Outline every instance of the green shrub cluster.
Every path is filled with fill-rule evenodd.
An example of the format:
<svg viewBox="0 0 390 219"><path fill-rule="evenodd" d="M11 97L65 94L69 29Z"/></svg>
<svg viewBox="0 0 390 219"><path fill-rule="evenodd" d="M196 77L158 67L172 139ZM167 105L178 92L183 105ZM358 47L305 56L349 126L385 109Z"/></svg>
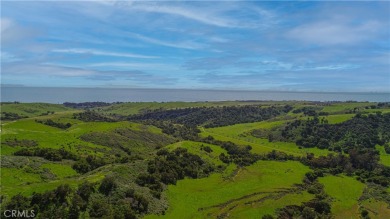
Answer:
<svg viewBox="0 0 390 219"><path fill-rule="evenodd" d="M185 125L189 127L195 127L199 125L202 125L207 128L224 126L242 123L256 122L266 120L281 115L290 111L292 107L288 105L282 106L273 106L264 108L254 105L248 105L246 106L235 106L213 107L202 107L166 110L161 109L136 115L129 116L128 119L137 121L142 120L171 121L172 123Z"/></svg>
<svg viewBox="0 0 390 219"><path fill-rule="evenodd" d="M63 159L77 160L78 156L62 148L61 149L43 148L24 148L14 153L15 156L33 156L42 157L48 160L53 161L60 161Z"/></svg>
<svg viewBox="0 0 390 219"><path fill-rule="evenodd" d="M187 151L187 149L178 147L171 152L165 149L159 150L157 153L158 156L153 160L148 163L148 173L139 175L136 181L137 184L148 187L156 192L155 195L159 196L159 194L163 189L163 184L176 184L177 180L183 179L186 177L195 178L199 178L207 176L214 170L214 166L204 161L197 155L192 154Z"/></svg>
<svg viewBox="0 0 390 219"><path fill-rule="evenodd" d="M122 190L118 189L117 183L114 176L106 176L99 185L94 183L84 182L75 189L66 184L58 186L55 190L49 191L42 193L33 193L29 198L20 194L12 197L6 204L2 205L1 211L2 215L5 210L33 210L37 218L60 218L77 219L88 215L92 218L134 219L143 214L147 213L149 205L149 201L143 196L137 193L131 188Z"/></svg>
<svg viewBox="0 0 390 219"><path fill-rule="evenodd" d="M56 122L51 119L47 119L49 120L35 120L36 122L46 125L53 127L59 128L62 129L67 129L71 127L72 125L69 123L64 124L66 123L64 123Z"/></svg>
<svg viewBox="0 0 390 219"><path fill-rule="evenodd" d="M38 146L38 142L36 140L22 139L20 140L16 138L12 138L14 139L6 139L3 144L14 147L18 146L27 147L34 147Z"/></svg>
<svg viewBox="0 0 390 219"><path fill-rule="evenodd" d="M9 121L17 120L25 118L27 118L27 116L20 115L16 113L8 112L2 112L1 115L2 113L1 118L1 120L11 120Z"/></svg>

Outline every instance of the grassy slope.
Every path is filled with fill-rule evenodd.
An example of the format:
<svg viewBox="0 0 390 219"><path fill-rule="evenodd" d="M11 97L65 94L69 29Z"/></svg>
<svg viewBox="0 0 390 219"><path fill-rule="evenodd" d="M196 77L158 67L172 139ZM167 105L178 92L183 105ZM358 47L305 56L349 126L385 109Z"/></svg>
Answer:
<svg viewBox="0 0 390 219"><path fill-rule="evenodd" d="M165 218L210 218L206 214L219 215L230 210L223 207L211 207L232 200L238 206L230 213L238 216L247 213L243 213L249 207L244 204L247 201L264 197L264 194L260 194L234 201L236 199L258 192L271 192L279 191L283 188L289 188L295 183L300 183L305 173L309 171L308 167L304 166L298 162L288 161L290 162L263 161L259 161L253 165L241 170L233 178L225 179L222 174L214 174L207 178L199 179L187 179L180 181L175 185L169 186L167 192L170 207L164 216L159 216ZM259 217L266 212L273 212L279 206L268 203L263 203L267 211L261 212L249 212L250 215ZM303 193L301 201L308 199L310 195ZM156 214L145 218L157 218ZM199 207L208 209L198 211ZM261 208L261 203L257 206ZM293 195L290 199L294 200Z"/></svg>
<svg viewBox="0 0 390 219"><path fill-rule="evenodd" d="M365 185L362 183L351 177L341 175L339 176L328 176L319 178L319 182L325 186L325 192L333 198L332 207L332 213L335 214L336 218L357 218L359 213L358 199L362 195Z"/></svg>
<svg viewBox="0 0 390 219"><path fill-rule="evenodd" d="M60 179L77 175L77 173L71 166L58 163L49 163L41 165L41 168L46 168L48 169Z"/></svg>
<svg viewBox="0 0 390 219"><path fill-rule="evenodd" d="M109 131L118 128L128 128L139 131L141 130L159 134L162 133L160 129L152 126L147 126L135 123L125 122L108 123L106 122L92 122L86 123L78 120L72 119L73 111L58 114L29 118L2 124L2 142L9 138L37 140L39 147L58 148L64 147L68 150L78 154L91 154L101 156L114 156L109 153L111 148L83 141L78 138L85 133L99 131ZM50 180L43 180L39 173L29 172L29 169L25 167L19 169L13 168L3 167L1 175L2 180L1 190L3 195L11 196L21 192L24 194L30 194L35 191L40 192L53 189L59 185L65 183L75 186L82 182L82 180L95 181L102 179L105 175L99 172L85 176L78 176L72 168L70 163L62 164L51 162L40 166L41 169L46 168L52 173L56 175L58 179ZM52 119L63 123L68 122L72 123L72 127L66 130L59 129L38 123L34 121L36 119ZM1 143L1 155L6 156L11 155L22 147L11 147Z"/></svg>
<svg viewBox="0 0 390 219"><path fill-rule="evenodd" d="M331 115L325 116L321 116L320 119L322 118L326 118L327 119L329 124L334 124L341 123L350 119L356 115L354 114L339 114L335 115Z"/></svg>
<svg viewBox="0 0 390 219"><path fill-rule="evenodd" d="M2 103L1 106L1 111L4 112L8 112L17 113L17 114L30 117L42 115L40 114L45 113L48 111L60 112L74 110L70 108L68 108L60 104L37 103L28 103L10 104L6 104Z"/></svg>
<svg viewBox="0 0 390 219"><path fill-rule="evenodd" d="M361 203L363 207L367 210L368 210L370 218L375 219L381 219L385 217L383 216L387 216L390 215L390 209L387 203L386 203L382 201L378 201L373 199L369 199L367 200L366 200Z"/></svg>
<svg viewBox="0 0 390 219"><path fill-rule="evenodd" d="M104 131L109 131L118 128L128 128L139 131L140 130L145 130L154 133L161 133L161 130L155 127L138 124L125 121L126 122L117 122L113 123L105 122L90 122L86 123L78 120L72 119L72 113L63 114L59 115L52 115L39 117L40 120L49 118L64 123L68 122L72 123L72 127L66 130L61 129L45 125L35 122L33 118L19 120L11 123L3 124L2 141L9 138L28 139L38 141L40 147L56 148L58 149L64 147L70 151L79 153L80 152L95 153L95 149L102 148L110 151L110 148L94 144L80 140L79 137L83 134L91 132ZM15 150L5 145L5 155L10 153Z"/></svg>
<svg viewBox="0 0 390 219"><path fill-rule="evenodd" d="M165 102L161 103L155 102L147 102L131 103L127 103L115 104L110 106L97 108L100 112L108 113L112 113L121 115L125 115L125 116L138 113L144 110L167 109L171 109L193 107L201 107L226 106L249 105L260 105L289 104L298 104L302 102L297 102L279 101L281 102L273 101L274 102L266 101L219 101L217 102Z"/></svg>
<svg viewBox="0 0 390 219"><path fill-rule="evenodd" d="M167 211L166 218L208 218L207 213L215 217L223 213L229 213L230 218L257 218L266 213L273 214L275 209L292 203L298 204L314 197L306 192L295 194L289 194L274 200L268 200L250 205L243 203L264 198L266 194L259 194L230 203L223 207L213 207L206 210L198 211L199 207L208 207L218 204L256 192L274 192L300 182L308 168L296 162L260 161L245 169L240 169L236 176L230 177L235 169L234 165L228 166L224 173L217 173L207 178L195 180L187 179L178 182L177 186L170 186L166 192L171 206ZM102 122L86 123L71 118L72 114L77 111L53 104L47 104L47 108L42 107L40 111L28 111L30 117L39 115L48 111L55 111L55 115L49 115L2 124L2 141L7 138L34 139L39 142L40 147L60 148L64 146L76 153L91 153L99 155L109 154L110 148L82 141L78 138L82 134L95 131L108 131L119 127L130 128L134 130L147 130L154 133L161 133L161 129L128 122L106 123ZM106 166L85 175L77 175L68 163L64 164L56 163L44 163L39 168L47 168L56 175L58 179L43 182L39 174L32 173L25 169L9 168L2 168L1 178L2 183L1 188L2 194L10 196L21 192L27 195L33 192L41 192L53 189L62 183L67 183L74 187L84 180L93 181L101 180L105 174L116 172L128 178L134 177L135 172L129 173L129 168L124 164ZM311 152L317 155L326 155L329 151L317 149L299 149L294 143L276 142L269 142L265 139L255 138L244 134L253 129L262 128L266 129L283 124L286 120L251 123L202 130L202 136L212 135L217 139L234 142L241 145L251 145L254 153L264 153L274 149L297 155L303 155L307 152ZM364 185L350 177L340 177L328 176L320 179L320 183L324 183L326 192L336 199L331 208L339 218L358 217L357 199L360 195ZM197 103L127 103L117 109L104 110L111 113L117 110L119 114L135 113L146 108L152 109L161 107L170 108L176 108L192 106L237 105L237 102ZM183 141L167 146L170 150L179 147L185 147L191 152L217 164L222 164L216 157L224 150L217 146L205 144L212 148L213 152L209 154L201 150L198 142ZM36 118L43 119L51 119L64 123L70 122L73 126L67 130L62 130L34 122ZM363 103L337 104L324 108L324 111L335 113L371 104ZM372 209L382 215L388 214L383 203L369 202L362 205L368 209ZM327 116L330 123L338 123L351 118L354 114L338 114ZM1 155L9 155L19 149L1 144ZM385 154L382 146L376 147L381 153L381 162L386 165L390 165L390 157ZM5 109L9 112L23 113L23 109ZM258 104L261 102L239 102L239 104ZM32 109L39 108L40 104L31 104ZM102 152L95 152L95 149L107 150ZM9 104L21 106L29 104ZM153 218L157 216L153 215L146 218ZM265 101L260 104L270 104Z"/></svg>
<svg viewBox="0 0 390 219"><path fill-rule="evenodd" d="M387 166L390 166L390 154L387 154L385 151L383 146L376 145L376 149L380 152L380 163L381 163Z"/></svg>
<svg viewBox="0 0 390 219"><path fill-rule="evenodd" d="M187 149L189 153L195 154L201 157L205 160L215 164L216 165L221 165L224 163L223 162L219 160L219 155L222 153L227 153L225 150L218 146L204 143L188 141L182 141L166 146L167 149L172 150L179 147L185 148ZM212 152L208 153L205 151L201 150L201 145L205 146L209 146L212 150Z"/></svg>
<svg viewBox="0 0 390 219"><path fill-rule="evenodd" d="M248 145L252 146L252 152L257 153L266 153L275 150L280 151L297 156L304 155L307 153L313 153L318 156L322 155L326 155L331 152L326 150L322 150L317 148L310 148L300 149L295 143L283 142L270 142L266 139L256 138L247 134L250 130L262 128L267 129L280 125L286 122L282 120L280 121L264 121L255 123L251 123L239 124L230 126L214 128L205 129L201 129L202 133L200 134L204 137L210 135L219 140L226 141L230 141L237 144L242 145Z"/></svg>
<svg viewBox="0 0 390 219"><path fill-rule="evenodd" d="M363 108L366 106L374 105L374 103L355 102L353 103L334 103L328 106L325 106L322 110L322 112L335 113L340 113L345 112L349 110L353 110L355 108Z"/></svg>

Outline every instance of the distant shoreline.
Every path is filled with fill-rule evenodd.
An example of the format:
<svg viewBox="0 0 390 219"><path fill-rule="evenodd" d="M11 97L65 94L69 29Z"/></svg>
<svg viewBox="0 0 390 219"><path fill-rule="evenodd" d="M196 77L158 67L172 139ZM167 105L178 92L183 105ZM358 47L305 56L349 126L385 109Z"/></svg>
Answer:
<svg viewBox="0 0 390 219"><path fill-rule="evenodd" d="M264 92L287 93L345 93L350 94L348 93L355 94L389 94L390 96L390 91L387 92L383 91L328 91L306 90L270 90L240 89L216 88L217 89L207 88L163 88L165 87L159 88L132 87L55 87L47 86L43 87L39 86L12 85L6 84L2 84L1 88L28 88L51 89L96 89L119 90L163 90L176 91L180 90L191 91L211 91L234 92Z"/></svg>
<svg viewBox="0 0 390 219"><path fill-rule="evenodd" d="M1 102L41 102L45 103L84 102L106 102L110 103L115 102L191 102L218 101L316 101L320 102L339 101L376 102L390 102L390 93L380 92L326 92L294 91L271 91L239 90L184 89L134 88L77 88L55 87L28 87L20 86L14 87L6 86L1 88Z"/></svg>

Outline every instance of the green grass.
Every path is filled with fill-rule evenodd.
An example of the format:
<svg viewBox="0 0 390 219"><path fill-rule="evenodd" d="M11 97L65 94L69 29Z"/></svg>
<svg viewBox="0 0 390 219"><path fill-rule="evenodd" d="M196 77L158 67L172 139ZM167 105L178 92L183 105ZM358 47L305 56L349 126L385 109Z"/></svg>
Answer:
<svg viewBox="0 0 390 219"><path fill-rule="evenodd" d="M1 181L2 193L4 192L3 188L8 188L16 186L24 185L39 182L41 182L41 179L39 175L34 173L28 173L22 169L14 168L2 168L1 171Z"/></svg>
<svg viewBox="0 0 390 219"><path fill-rule="evenodd" d="M68 165L56 163L47 163L41 165L41 168L46 168L48 169L59 178L64 178L77 175L77 172Z"/></svg>
<svg viewBox="0 0 390 219"><path fill-rule="evenodd" d="M21 169L11 168L1 168L1 193L7 197L11 197L19 193L28 196L35 192L41 193L47 191L52 190L62 184L69 184L73 188L75 188L84 181L95 182L99 181L103 179L105 174L101 172L96 171L90 174L79 176L72 177L49 181L44 181L40 178L39 174L29 173Z"/></svg>
<svg viewBox="0 0 390 219"><path fill-rule="evenodd" d="M367 199L369 200L364 200L361 204L364 208L364 209L368 210L370 218L375 219L380 219L384 218L384 216L389 215L390 215L390 205L383 201L379 201L374 199Z"/></svg>
<svg viewBox="0 0 390 219"><path fill-rule="evenodd" d="M30 103L8 104L1 103L1 111L3 112L16 113L23 116L31 117L38 116L49 111L60 112L73 110L75 109L69 108L68 108L60 104L39 103Z"/></svg>
<svg viewBox="0 0 390 219"><path fill-rule="evenodd" d="M205 131L217 134L234 137L239 136L248 132L255 129L269 129L274 127L279 126L289 121L287 120L281 120L279 121L264 121L252 123L247 123L239 124L228 126L213 128L209 128L205 129Z"/></svg>
<svg viewBox="0 0 390 219"><path fill-rule="evenodd" d="M279 151L296 156L304 156L308 153L312 153L318 156L325 156L330 153L334 153L327 150L323 150L316 148L304 148L300 149L295 143L285 142L270 142L266 139L258 138L252 136L244 135L240 135L249 130L248 128L244 131L230 132L224 127L219 128L205 129L201 129L201 136L206 137L209 135L213 136L215 139L223 141L230 141L236 144L241 145L245 145L243 146L250 145L252 148L252 152L260 154L271 152L273 150ZM272 122L274 123L270 126L278 124L279 121L276 122Z"/></svg>
<svg viewBox="0 0 390 219"><path fill-rule="evenodd" d="M88 122L88 123L77 120L72 121L73 126L66 130L64 130L35 122L35 119L29 118L7 123L2 125L2 133L1 137L3 142L7 139L11 139L15 138L20 139L36 140L40 147L60 149L59 148L63 147L68 150L77 153L91 153L99 155L102 155L101 152L94 152L98 149L112 150L110 148L80 140L79 137L85 133L111 131L117 128L127 128L138 131L142 130L157 134L162 134L161 130L153 126L149 126L125 121L121 122ZM73 113L68 113L60 116L56 115L43 116L46 118L50 118L52 116L60 120L72 120L71 118ZM2 144L2 148L6 154L10 154L16 150ZM39 117L40 120L43 117Z"/></svg>
<svg viewBox="0 0 390 219"><path fill-rule="evenodd" d="M109 106L96 108L101 112L106 113L112 113L126 116L139 113L145 110L166 109L186 108L191 107L204 107L228 106L249 105L261 105L268 106L266 105L285 104L290 104L294 105L302 102L282 101L215 101L211 102L161 102L163 103L155 102L137 102L116 104Z"/></svg>
<svg viewBox="0 0 390 219"><path fill-rule="evenodd" d="M273 215L275 214L275 210L279 208L283 208L285 206L294 204L297 205L301 204L302 202L306 202L314 198L314 195L310 194L307 192L303 192L301 193L297 193L289 194L280 198L274 199L269 199L263 202L250 205L243 205L238 207L230 214L229 218L235 219L250 218L259 218L264 215L268 214Z"/></svg>
<svg viewBox="0 0 390 219"><path fill-rule="evenodd" d="M246 207L244 203L255 198L260 198L264 195L260 192L272 194L284 188L289 188L296 183L301 183L304 174L310 169L298 162L290 161L286 162L266 161L259 161L253 165L240 170L234 177L227 179L223 177L223 174L213 174L207 178L197 179L187 179L179 181L176 185L172 185L168 187L167 194L170 207L166 213L162 218L211 218L206 214L220 214L230 210L222 207L212 207L212 206L225 203L230 201L234 202L239 206L237 215L242 214ZM280 206L269 204L264 208L271 213ZM145 216L145 218L157 218L157 215ZM197 210L200 208L207 208L204 210Z"/></svg>
<svg viewBox="0 0 390 219"><path fill-rule="evenodd" d="M227 153L226 150L225 150L218 146L204 143L189 141L182 141L166 146L167 149L172 150L179 147L185 148L187 149L189 153L195 154L199 156L203 159L216 165L223 165L224 163L219 159L219 155L222 153ZM206 151L202 150L201 149L202 144L204 146L209 146L212 150L212 152L208 153Z"/></svg>
<svg viewBox="0 0 390 219"><path fill-rule="evenodd" d="M353 103L334 103L328 106L324 106L324 107L322 110L322 112L327 112L332 114L335 113L340 113L352 110L355 108L359 108L364 109L365 106L369 106L375 104L373 103L355 102Z"/></svg>
<svg viewBox="0 0 390 219"><path fill-rule="evenodd" d="M2 144L0 150L0 154L3 155L12 155L12 154L22 148L20 147L13 147L6 145Z"/></svg>
<svg viewBox="0 0 390 219"><path fill-rule="evenodd" d="M333 198L332 204L331 205L332 209L332 213L335 214L336 218L354 218L358 217L358 198L362 195L365 185L353 178L342 175L338 176L333 176L332 175L319 178L319 182L324 185L325 192Z"/></svg>
<svg viewBox="0 0 390 219"><path fill-rule="evenodd" d="M56 114L18 120L2 124L2 129L1 138L2 142L9 138L25 139L34 140L38 142L39 147L59 149L63 147L68 150L79 155L85 155L90 154L100 156L116 156L110 153L111 148L80 140L81 135L92 132L108 132L118 128L126 128L138 131L145 131L157 134L162 134L161 130L155 127L125 121L109 123L107 122L83 122L72 118L74 111L68 111ZM2 168L1 175L2 184L1 189L3 195L12 196L20 192L23 194L29 195L35 192L43 192L49 190L54 189L61 184L67 183L75 187L84 180L93 181L100 180L105 176L101 173L97 172L93 174L78 176L69 164L65 165L53 162L41 165L40 169L47 168L56 175L58 179L43 181L39 173L28 173L22 169L8 168ZM73 124L71 128L64 130L35 122L35 119L50 119L62 121L60 122L68 121ZM1 150L2 156L10 155L23 147L12 147L1 143Z"/></svg>
<svg viewBox="0 0 390 219"><path fill-rule="evenodd" d="M356 115L354 114L338 114L336 115L331 115L325 116L321 116L320 119L325 118L327 119L329 124L335 124L344 122L351 119Z"/></svg>
<svg viewBox="0 0 390 219"><path fill-rule="evenodd" d="M380 153L380 161L378 161L384 165L389 166L390 166L390 154L387 154L383 146L376 145L376 151L377 149Z"/></svg>

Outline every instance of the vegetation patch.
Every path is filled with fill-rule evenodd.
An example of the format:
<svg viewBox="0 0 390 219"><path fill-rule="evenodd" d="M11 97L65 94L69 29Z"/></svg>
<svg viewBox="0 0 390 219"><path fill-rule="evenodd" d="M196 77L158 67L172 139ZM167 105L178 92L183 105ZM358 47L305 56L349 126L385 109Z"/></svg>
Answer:
<svg viewBox="0 0 390 219"><path fill-rule="evenodd" d="M207 128L225 126L240 123L256 122L266 120L289 112L292 108L289 104L282 107L278 106L263 107L257 106L240 106L218 107L211 107L207 108L205 107L168 110L157 110L137 115L131 116L127 119L132 120L146 120L169 121L176 123L183 124L187 126L193 126L202 125Z"/></svg>
<svg viewBox="0 0 390 219"><path fill-rule="evenodd" d="M15 138L11 139L6 139L3 144L14 147L18 146L25 147L33 147L38 146L38 142L34 140L24 139L20 139Z"/></svg>
<svg viewBox="0 0 390 219"><path fill-rule="evenodd" d="M376 145L376 150L378 150L380 154L380 161L378 162L382 163L382 164L390 167L390 153L386 151L386 150L385 146L382 146Z"/></svg>
<svg viewBox="0 0 390 219"><path fill-rule="evenodd" d="M234 178L227 180L222 176L225 174L219 173L213 174L206 178L198 179L186 179L178 181L176 185L172 185L168 187L167 194L170 206L167 212L159 217L166 218L208 218L208 214L222 215L219 207L211 207L224 203L249 195L256 193L267 192L271 193L290 188L296 183L300 183L304 175L309 169L298 162L289 161L285 162L269 161L258 161L258 162L241 170ZM241 199L242 202L248 201L251 196L248 196L248 199ZM148 216L145 218L157 218L157 216Z"/></svg>
<svg viewBox="0 0 390 219"><path fill-rule="evenodd" d="M64 123L56 122L51 119L49 119L44 121L42 120L35 120L36 122L46 125L62 129L66 129L71 127L71 123L66 123L66 124Z"/></svg>
<svg viewBox="0 0 390 219"><path fill-rule="evenodd" d="M20 102L4 103L5 102L1 103L1 107L2 115L6 115L3 113L10 113L19 115L21 117L31 117L51 114L55 112L61 112L73 110L71 109L59 104L39 103L18 103Z"/></svg>
<svg viewBox="0 0 390 219"><path fill-rule="evenodd" d="M362 183L351 177L349 177L342 175L337 176L329 176L318 178L319 182L325 186L324 189L327 194L332 198L332 213L336 215L340 215L347 216L350 218L358 217L357 212L358 214L358 201L363 192L365 185ZM349 214L345 214L346 211Z"/></svg>
<svg viewBox="0 0 390 219"><path fill-rule="evenodd" d="M135 152L140 156L145 156L149 155L155 150L160 148L173 142L173 139L163 134L157 134L146 131L138 131L126 128L118 128L114 130L107 132L93 132L84 134L80 136L80 139L84 141L90 142L95 144L107 146L111 148L115 148L120 150L124 152L129 155Z"/></svg>

